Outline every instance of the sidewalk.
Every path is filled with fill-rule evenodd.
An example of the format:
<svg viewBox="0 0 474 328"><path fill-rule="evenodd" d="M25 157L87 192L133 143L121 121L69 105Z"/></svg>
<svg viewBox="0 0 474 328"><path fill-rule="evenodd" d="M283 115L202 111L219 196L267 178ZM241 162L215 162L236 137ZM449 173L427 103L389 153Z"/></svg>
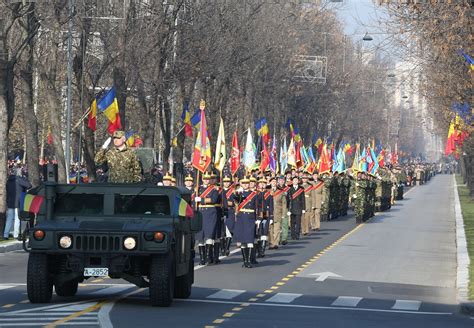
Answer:
<svg viewBox="0 0 474 328"><path fill-rule="evenodd" d="M12 241L4 242L0 243L0 253L3 253L12 251L19 250L23 249L22 244L23 243L17 240L10 240Z"/></svg>
<svg viewBox="0 0 474 328"><path fill-rule="evenodd" d="M406 195L405 200L399 202L387 212L379 213L371 220L305 270L298 276L309 277L316 272L331 272L340 275L342 280L376 283L401 284L442 288L442 301L446 304L457 304L456 295L456 232L454 207L453 178L449 175L438 175L426 185L418 186L414 188Z"/></svg>

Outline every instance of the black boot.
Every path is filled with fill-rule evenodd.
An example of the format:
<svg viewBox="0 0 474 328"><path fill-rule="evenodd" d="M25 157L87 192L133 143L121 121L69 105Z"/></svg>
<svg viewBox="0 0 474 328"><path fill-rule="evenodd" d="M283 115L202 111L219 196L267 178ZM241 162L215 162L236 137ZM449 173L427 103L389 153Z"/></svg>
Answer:
<svg viewBox="0 0 474 328"><path fill-rule="evenodd" d="M266 244L267 242L266 240L262 240L261 243L260 247L261 249L261 256L262 258L265 257Z"/></svg>
<svg viewBox="0 0 474 328"><path fill-rule="evenodd" d="M232 238L231 237L227 237L226 239L225 246L225 255L228 256L230 255L230 245L231 247Z"/></svg>
<svg viewBox="0 0 474 328"><path fill-rule="evenodd" d="M245 248L242 248L241 246L241 255L242 253L243 262L242 267L246 267L247 262L246 259Z"/></svg>
<svg viewBox="0 0 474 328"><path fill-rule="evenodd" d="M254 244L254 247L250 249L250 262L253 266L253 264L258 264L257 260L256 259L256 248Z"/></svg>
<svg viewBox="0 0 474 328"><path fill-rule="evenodd" d="M207 264L212 264L213 262L213 245L209 244L206 244L205 249L206 247L205 251L207 256Z"/></svg>
<svg viewBox="0 0 474 328"><path fill-rule="evenodd" d="M221 247L220 250L220 255L225 256L226 254L226 238L222 237L224 238L220 238L220 243L219 243Z"/></svg>
<svg viewBox="0 0 474 328"><path fill-rule="evenodd" d="M205 265L207 261L207 257L206 248L205 246L198 246L199 250L200 260L200 265Z"/></svg>
<svg viewBox="0 0 474 328"><path fill-rule="evenodd" d="M247 247L243 249L244 253L244 266L247 268L252 268L253 266L251 260L251 252L250 248Z"/></svg>
<svg viewBox="0 0 474 328"><path fill-rule="evenodd" d="M256 254L258 258L263 257L262 255L261 244L262 246L262 241L260 240L258 240L256 246Z"/></svg>
<svg viewBox="0 0 474 328"><path fill-rule="evenodd" d="M221 246L220 248L221 243L216 243L213 245L214 249L214 263L217 264L221 262L219 258L220 252Z"/></svg>

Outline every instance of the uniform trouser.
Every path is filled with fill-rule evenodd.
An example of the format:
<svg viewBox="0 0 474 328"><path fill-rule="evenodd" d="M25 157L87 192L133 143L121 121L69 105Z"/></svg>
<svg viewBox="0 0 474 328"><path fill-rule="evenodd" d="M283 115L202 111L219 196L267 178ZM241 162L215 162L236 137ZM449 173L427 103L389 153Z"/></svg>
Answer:
<svg viewBox="0 0 474 328"><path fill-rule="evenodd" d="M281 241L286 241L288 240L288 236L289 220L288 216L285 215L282 219L281 222Z"/></svg>
<svg viewBox="0 0 474 328"><path fill-rule="evenodd" d="M269 238L270 236L270 247L277 246L279 245L281 234L281 224L282 218L275 218L273 219L273 223L274 224L270 225Z"/></svg>
<svg viewBox="0 0 474 328"><path fill-rule="evenodd" d="M299 235L301 231L301 221L302 215L298 214L291 214L291 236L293 239L297 237L299 237Z"/></svg>
<svg viewBox="0 0 474 328"><path fill-rule="evenodd" d="M309 209L306 213L302 214L301 221L301 229L303 234L305 234L309 233L310 229L311 217L312 214L310 210Z"/></svg>
<svg viewBox="0 0 474 328"><path fill-rule="evenodd" d="M314 229L320 229L320 209L313 209L311 212L311 228Z"/></svg>

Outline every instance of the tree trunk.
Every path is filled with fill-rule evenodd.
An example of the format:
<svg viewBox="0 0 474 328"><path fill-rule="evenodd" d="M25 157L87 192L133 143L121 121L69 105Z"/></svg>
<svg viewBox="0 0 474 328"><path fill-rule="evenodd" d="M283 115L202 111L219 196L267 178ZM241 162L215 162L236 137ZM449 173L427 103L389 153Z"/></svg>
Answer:
<svg viewBox="0 0 474 328"><path fill-rule="evenodd" d="M20 74L22 81L23 89L22 97L23 117L26 141L26 148L28 168L28 177L33 186L37 186L40 184L39 165L39 151L38 130L38 126L36 114L34 110L33 97L34 99L33 74L34 42L33 36L36 32L37 24L35 13L34 3L30 3L29 12L27 16L27 38L29 39L26 51L27 57L25 62L20 69Z"/></svg>
<svg viewBox="0 0 474 328"><path fill-rule="evenodd" d="M7 103L6 98L5 81L7 64L5 56L6 51L5 44L5 38L3 34L4 28L4 20L0 18L0 131L6 131L5 136L9 136L8 135L9 126L8 122ZM8 137L4 137L0 139L0 232L3 236L6 214L6 183L8 174L7 169L7 161Z"/></svg>

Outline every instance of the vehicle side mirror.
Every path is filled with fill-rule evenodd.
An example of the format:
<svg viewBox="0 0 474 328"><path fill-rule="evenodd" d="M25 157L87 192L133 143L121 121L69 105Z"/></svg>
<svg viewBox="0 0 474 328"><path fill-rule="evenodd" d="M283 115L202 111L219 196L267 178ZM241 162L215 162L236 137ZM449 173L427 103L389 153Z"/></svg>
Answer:
<svg viewBox="0 0 474 328"><path fill-rule="evenodd" d="M198 212L199 211L194 211L194 217L191 219L190 224L191 222L191 226L190 228L192 232L197 232L202 230L202 213Z"/></svg>

